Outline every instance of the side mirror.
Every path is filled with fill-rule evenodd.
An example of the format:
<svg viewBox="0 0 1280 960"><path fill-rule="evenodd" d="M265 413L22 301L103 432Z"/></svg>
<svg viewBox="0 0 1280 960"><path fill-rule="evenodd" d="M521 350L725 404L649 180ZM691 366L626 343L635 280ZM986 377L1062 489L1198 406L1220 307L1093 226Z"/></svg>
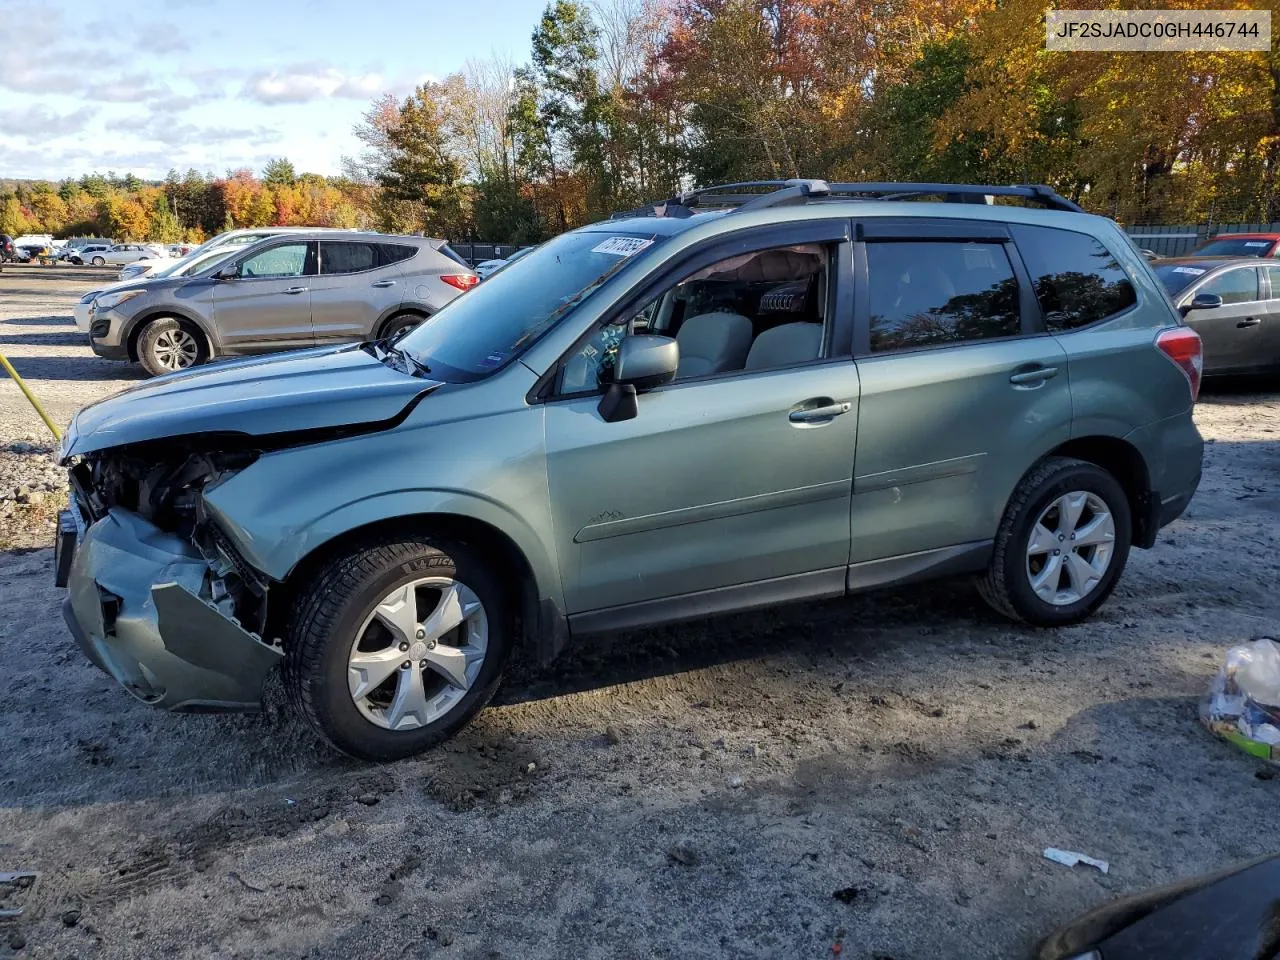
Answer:
<svg viewBox="0 0 1280 960"><path fill-rule="evenodd" d="M1198 293L1194 297L1188 304L1184 304L1180 309L1181 314L1185 316L1190 312L1194 310L1209 309L1215 309L1223 306L1223 298L1219 295L1208 293Z"/></svg>
<svg viewBox="0 0 1280 960"><path fill-rule="evenodd" d="M676 376L679 360L679 349L676 341L672 338L656 335L632 335L621 339L613 377L614 383L631 384L639 393L669 383Z"/></svg>
<svg viewBox="0 0 1280 960"><path fill-rule="evenodd" d="M656 335L638 334L623 338L619 344L611 383L600 401L599 411L605 422L617 422L634 418L638 414L637 394L670 382L676 375L679 359L679 347L674 339Z"/></svg>
<svg viewBox="0 0 1280 960"><path fill-rule="evenodd" d="M228 266L218 270L213 274L213 278L220 281L227 280L233 280L237 278L239 269L235 266Z"/></svg>

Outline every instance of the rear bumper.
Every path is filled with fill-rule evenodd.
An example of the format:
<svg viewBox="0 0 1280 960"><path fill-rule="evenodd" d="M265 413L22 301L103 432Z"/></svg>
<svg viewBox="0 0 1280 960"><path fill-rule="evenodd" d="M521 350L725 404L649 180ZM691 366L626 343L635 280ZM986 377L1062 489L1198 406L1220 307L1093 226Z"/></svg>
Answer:
<svg viewBox="0 0 1280 960"><path fill-rule="evenodd" d="M1155 422L1131 432L1125 437L1141 454L1148 470L1149 493L1135 545L1141 547L1154 545L1157 531L1181 516L1192 499L1201 481L1204 443L1190 412L1181 414Z"/></svg>
<svg viewBox="0 0 1280 960"><path fill-rule="evenodd" d="M63 614L73 636L90 660L142 701L160 708L178 710L257 710L265 677L279 662L283 653L246 631L210 600L209 565L193 546L126 510L115 509L87 529L72 559Z"/></svg>
<svg viewBox="0 0 1280 960"><path fill-rule="evenodd" d="M1158 526L1162 528L1180 517L1188 506L1198 487L1201 480L1202 474L1198 471L1190 488L1160 499L1158 519Z"/></svg>

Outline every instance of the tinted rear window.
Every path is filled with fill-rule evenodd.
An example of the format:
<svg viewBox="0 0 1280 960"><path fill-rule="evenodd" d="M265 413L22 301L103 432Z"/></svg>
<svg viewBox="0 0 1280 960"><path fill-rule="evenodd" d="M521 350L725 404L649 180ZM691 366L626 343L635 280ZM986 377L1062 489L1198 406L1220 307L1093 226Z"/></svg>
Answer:
<svg viewBox="0 0 1280 960"><path fill-rule="evenodd" d="M1127 275L1111 253L1095 238L1078 232L1038 226L1012 225L1011 230L1031 277L1035 292L1045 316L1046 327L1051 331L1062 331L1089 325L1124 310L1136 302L1136 295Z"/></svg>
<svg viewBox="0 0 1280 960"><path fill-rule="evenodd" d="M417 251L415 247L402 244L384 243L379 245L381 250L382 260L382 266L413 258Z"/></svg>
<svg viewBox="0 0 1280 960"><path fill-rule="evenodd" d="M320 241L320 274L326 275L354 273L372 269L378 266L379 253L375 244L367 243L339 241Z"/></svg>
<svg viewBox="0 0 1280 960"><path fill-rule="evenodd" d="M468 269L470 269L468 262L459 254L446 244L442 244L438 249L438 251Z"/></svg>

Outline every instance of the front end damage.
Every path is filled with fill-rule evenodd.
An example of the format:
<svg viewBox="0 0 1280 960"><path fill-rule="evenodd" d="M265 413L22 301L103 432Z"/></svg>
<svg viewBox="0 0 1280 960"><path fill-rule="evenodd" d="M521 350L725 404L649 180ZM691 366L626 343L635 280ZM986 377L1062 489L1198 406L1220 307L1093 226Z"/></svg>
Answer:
<svg viewBox="0 0 1280 960"><path fill-rule="evenodd" d="M161 708L191 710L257 710L265 677L281 660L282 650L262 640L267 610L267 583L244 562L203 513L202 490L246 467L254 454L213 454L169 448L163 454L148 446L107 451L86 456L71 470L73 511L81 533L69 566L63 613L72 633L91 660L138 698Z"/></svg>

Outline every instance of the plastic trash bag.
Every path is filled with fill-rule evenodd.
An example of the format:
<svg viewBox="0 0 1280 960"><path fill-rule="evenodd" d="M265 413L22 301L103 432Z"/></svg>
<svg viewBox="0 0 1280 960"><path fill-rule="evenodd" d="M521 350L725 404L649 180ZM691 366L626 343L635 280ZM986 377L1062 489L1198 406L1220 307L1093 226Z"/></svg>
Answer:
<svg viewBox="0 0 1280 960"><path fill-rule="evenodd" d="M1280 766L1280 646L1269 637L1231 648L1223 665L1214 677L1207 698L1202 702L1200 714L1202 723L1209 729L1253 755Z"/></svg>

